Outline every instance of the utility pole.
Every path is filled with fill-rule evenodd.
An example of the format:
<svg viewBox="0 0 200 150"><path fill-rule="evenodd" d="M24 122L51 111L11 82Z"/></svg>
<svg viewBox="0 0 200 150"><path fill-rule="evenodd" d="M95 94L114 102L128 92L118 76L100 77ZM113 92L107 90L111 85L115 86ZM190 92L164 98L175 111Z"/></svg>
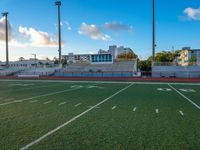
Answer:
<svg viewBox="0 0 200 150"><path fill-rule="evenodd" d="M6 67L9 67L9 58L8 45L8 21L7 16L8 18L8 12L4 12L3 11L2 16L5 17L5 29L6 33L5 31L6 41Z"/></svg>
<svg viewBox="0 0 200 150"><path fill-rule="evenodd" d="M156 46L155 39L155 0L152 0L152 66L155 61L155 50Z"/></svg>
<svg viewBox="0 0 200 150"><path fill-rule="evenodd" d="M61 51L62 47L61 46L61 22L60 11L61 1L59 0L55 2L55 5L58 6L58 36L59 50L58 49L59 55L59 63L61 66L62 62L61 63L62 59L61 56L62 58L61 54L62 56Z"/></svg>

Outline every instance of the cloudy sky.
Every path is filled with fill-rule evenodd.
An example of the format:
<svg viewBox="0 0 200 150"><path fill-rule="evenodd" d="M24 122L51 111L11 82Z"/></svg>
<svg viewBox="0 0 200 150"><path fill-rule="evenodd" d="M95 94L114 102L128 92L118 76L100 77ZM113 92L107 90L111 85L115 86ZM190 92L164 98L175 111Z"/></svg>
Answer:
<svg viewBox="0 0 200 150"><path fill-rule="evenodd" d="M110 45L123 45L132 48L141 58L145 58L151 55L151 0L62 0L61 16L62 18L62 36L63 54L68 54L69 52L80 53L96 53L100 49L106 49ZM16 60L20 57L30 58L35 54L40 58L52 58L58 55L57 40L57 10L54 4L54 0L0 0L0 12L9 11L9 44L10 60ZM171 50L173 46L176 49L186 46L190 46L193 48L200 48L200 0L156 0L156 31L157 51L166 50ZM1 61L5 60L4 24L5 26L4 18L0 16L0 59Z"/></svg>

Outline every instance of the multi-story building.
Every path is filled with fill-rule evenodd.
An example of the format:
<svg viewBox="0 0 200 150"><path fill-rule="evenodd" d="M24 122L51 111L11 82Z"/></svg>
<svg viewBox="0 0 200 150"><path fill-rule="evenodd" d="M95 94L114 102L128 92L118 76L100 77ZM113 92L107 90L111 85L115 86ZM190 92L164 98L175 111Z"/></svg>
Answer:
<svg viewBox="0 0 200 150"><path fill-rule="evenodd" d="M124 46L117 47L116 45L111 45L113 46L109 46L109 50L104 50L100 49L98 52L98 54L76 54L70 53L67 55L63 55L62 57L69 63L75 63L80 62L84 63L99 64L109 64L114 62L118 57L118 55L131 52L132 53L133 53L132 49L128 48L124 48Z"/></svg>
<svg viewBox="0 0 200 150"><path fill-rule="evenodd" d="M178 61L179 65L183 66L194 65L200 65L200 49L192 49L189 47L184 47L184 49L183 47L181 51L180 49Z"/></svg>
<svg viewBox="0 0 200 150"><path fill-rule="evenodd" d="M109 50L105 51L107 50L99 50L99 53L102 53L100 52L104 53L108 53L112 55L113 57L113 59L117 59L120 54L134 53L132 52L134 51L130 48L126 48L123 46L116 47L118 46L114 45L111 45L113 46L109 46Z"/></svg>
<svg viewBox="0 0 200 150"><path fill-rule="evenodd" d="M52 61L46 60L30 59L28 60L14 61L10 61L9 63L9 67L21 68L25 68L40 67L45 67L54 66L54 62ZM6 63L4 62L0 62L0 66L5 67Z"/></svg>
<svg viewBox="0 0 200 150"><path fill-rule="evenodd" d="M72 53L67 54L69 55L64 55L62 56L64 60L65 59L67 62L67 63L71 63L82 62L89 63L90 61L90 54L76 54L76 55Z"/></svg>

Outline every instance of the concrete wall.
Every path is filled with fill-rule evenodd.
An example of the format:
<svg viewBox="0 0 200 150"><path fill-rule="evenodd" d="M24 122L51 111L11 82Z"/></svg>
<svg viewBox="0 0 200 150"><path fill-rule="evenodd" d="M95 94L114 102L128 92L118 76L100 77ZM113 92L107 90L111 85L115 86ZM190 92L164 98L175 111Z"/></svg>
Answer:
<svg viewBox="0 0 200 150"><path fill-rule="evenodd" d="M153 66L152 69L152 77L169 77L186 78L200 78L200 66Z"/></svg>

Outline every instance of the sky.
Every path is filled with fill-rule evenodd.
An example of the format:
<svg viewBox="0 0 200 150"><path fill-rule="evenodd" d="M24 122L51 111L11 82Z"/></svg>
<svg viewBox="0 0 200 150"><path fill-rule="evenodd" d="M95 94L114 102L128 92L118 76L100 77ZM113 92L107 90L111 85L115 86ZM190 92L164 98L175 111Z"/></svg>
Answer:
<svg viewBox="0 0 200 150"><path fill-rule="evenodd" d="M62 4L61 9L62 47L62 54L65 55L71 52L76 54L97 53L99 49L103 49L107 50L109 45L115 45L129 47L142 59L144 59L151 56L152 30L151 22L152 16L151 0L61 0ZM17 60L21 57L28 58L35 57L31 54L36 54L38 58L42 59L49 58L58 57L57 35L58 29L57 24L57 8L54 4L55 0L0 0L0 13L5 11L9 12L8 18L9 22L9 56L10 60ZM156 52L164 50L181 49L182 47L189 46L193 48L200 48L200 0L155 0L156 6ZM0 16L0 60L5 62L5 21L4 17Z"/></svg>

